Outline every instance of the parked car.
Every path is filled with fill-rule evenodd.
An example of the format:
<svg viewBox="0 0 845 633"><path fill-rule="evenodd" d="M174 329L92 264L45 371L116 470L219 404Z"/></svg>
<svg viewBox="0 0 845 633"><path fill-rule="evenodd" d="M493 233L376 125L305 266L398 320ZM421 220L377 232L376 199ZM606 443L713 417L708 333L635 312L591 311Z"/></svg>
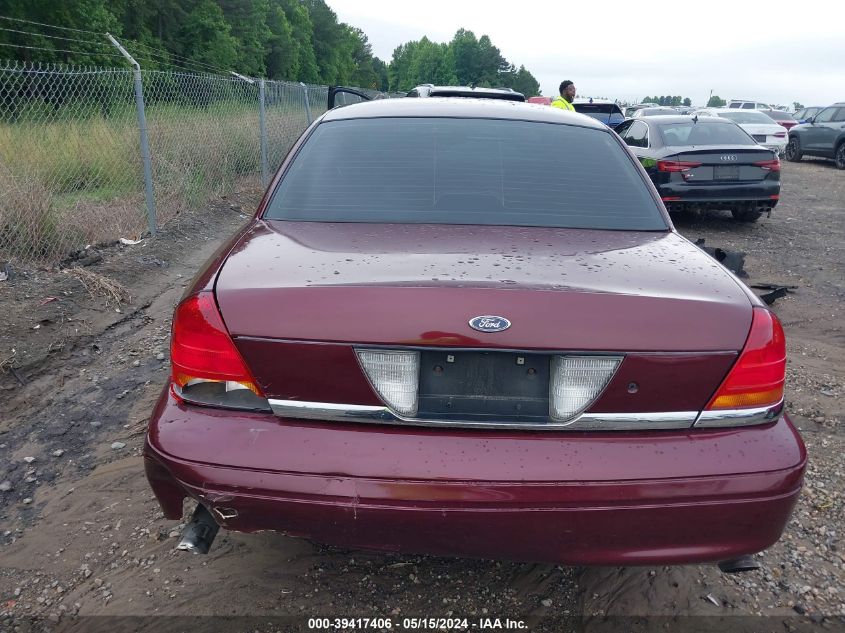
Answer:
<svg viewBox="0 0 845 633"><path fill-rule="evenodd" d="M783 154L787 141L787 133L785 129L765 113L757 110L752 111L722 108L718 109L711 108L694 111L693 116L718 116L733 121L749 134L757 143L777 152L779 156Z"/></svg>
<svg viewBox="0 0 845 633"><path fill-rule="evenodd" d="M819 106L817 107L807 107L797 111L792 115L798 124L802 124L805 123L823 109L823 107Z"/></svg>
<svg viewBox="0 0 845 633"><path fill-rule="evenodd" d="M788 130L797 125L798 123L793 116L786 112L785 111L769 109L770 110L757 110L768 116L784 128Z"/></svg>
<svg viewBox="0 0 845 633"><path fill-rule="evenodd" d="M432 84L424 84L414 88L407 93L406 97L454 97L487 98L523 102L526 100L523 94L508 88L491 88L460 86L436 86Z"/></svg>
<svg viewBox="0 0 845 633"><path fill-rule="evenodd" d="M646 102L626 107L624 113L626 118L631 118L634 112L641 109L651 107L659 107L657 103Z"/></svg>
<svg viewBox="0 0 845 633"><path fill-rule="evenodd" d="M617 132L641 162L670 212L694 209L728 209L737 221L756 222L764 212L769 212L778 204L780 189L780 162L775 152L761 146L739 126L721 117L694 117L675 115L628 120L617 128Z"/></svg>
<svg viewBox="0 0 845 633"><path fill-rule="evenodd" d="M219 526L236 531L272 530L347 547L570 564L643 565L720 561L727 571L748 568L746 557L777 542L800 492L807 452L784 410L785 342L779 319L727 269L676 232L654 186L615 132L579 113L491 99L379 99L328 110L294 143L254 217L201 271L175 310L171 346L172 373L151 416L144 452L147 477L167 519L181 520L185 497L199 503L179 547L205 551Z"/></svg>
<svg viewBox="0 0 845 633"><path fill-rule="evenodd" d="M620 107L614 102L595 100L596 99L583 100L575 99L572 104L576 112L584 114L602 122L612 128L614 128L626 119Z"/></svg>
<svg viewBox="0 0 845 633"><path fill-rule="evenodd" d="M789 131L788 142L785 152L785 158L792 162L799 162L803 156L813 156L833 159L837 168L845 170L845 102L841 102L823 109L806 123L796 126Z"/></svg>
<svg viewBox="0 0 845 633"><path fill-rule="evenodd" d="M771 106L768 104L751 100L738 99L734 100L730 100L727 104L726 107L730 109L747 109L770 110Z"/></svg>
<svg viewBox="0 0 845 633"><path fill-rule="evenodd" d="M638 109L631 114L631 118L638 118L655 116L678 115L677 111L670 107L662 106L652 107Z"/></svg>

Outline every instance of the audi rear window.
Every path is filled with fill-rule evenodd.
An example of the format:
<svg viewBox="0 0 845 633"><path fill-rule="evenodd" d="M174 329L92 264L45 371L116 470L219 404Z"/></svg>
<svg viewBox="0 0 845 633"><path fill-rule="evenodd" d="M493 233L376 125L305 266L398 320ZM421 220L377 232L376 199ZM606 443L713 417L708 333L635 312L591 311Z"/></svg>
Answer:
<svg viewBox="0 0 845 633"><path fill-rule="evenodd" d="M560 124L507 120L451 118L376 118L333 121L320 124L306 141L274 193L264 217L269 219L331 222L425 223L633 230L664 230L668 228L645 182L620 143L607 131Z"/></svg>
<svg viewBox="0 0 845 633"><path fill-rule="evenodd" d="M701 146L724 145L756 145L755 141L739 126L727 122L723 123L700 120L696 122L691 121L685 122L657 124L667 146L685 146L694 145Z"/></svg>

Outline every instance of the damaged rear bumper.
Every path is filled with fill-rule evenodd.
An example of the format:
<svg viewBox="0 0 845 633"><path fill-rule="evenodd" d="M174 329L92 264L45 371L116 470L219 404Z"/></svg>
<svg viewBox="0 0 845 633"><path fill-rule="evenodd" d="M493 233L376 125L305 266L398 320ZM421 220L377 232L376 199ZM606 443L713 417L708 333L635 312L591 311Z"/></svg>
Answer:
<svg viewBox="0 0 845 633"><path fill-rule="evenodd" d="M567 433L452 430L308 422L282 419L269 415L195 407L178 402L166 389L154 412L145 448L145 464L151 485L168 518L181 518L183 497L191 496L208 507L221 527L238 531L274 530L335 545L402 552L597 565L679 563L717 561L763 550L778 540L800 491L806 456L802 442L786 417L770 425L737 429L634 433Z"/></svg>

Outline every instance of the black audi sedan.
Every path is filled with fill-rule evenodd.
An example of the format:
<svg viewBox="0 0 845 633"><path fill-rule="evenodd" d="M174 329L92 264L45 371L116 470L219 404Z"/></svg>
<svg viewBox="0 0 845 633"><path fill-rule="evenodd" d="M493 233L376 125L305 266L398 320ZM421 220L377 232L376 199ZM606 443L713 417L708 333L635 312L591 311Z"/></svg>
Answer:
<svg viewBox="0 0 845 633"><path fill-rule="evenodd" d="M619 125L616 131L645 168L669 211L702 210L729 210L738 222L755 222L764 213L770 213L780 198L780 163L775 152L757 144L752 137L732 121L714 117L694 117L677 115L648 117L629 120Z"/></svg>

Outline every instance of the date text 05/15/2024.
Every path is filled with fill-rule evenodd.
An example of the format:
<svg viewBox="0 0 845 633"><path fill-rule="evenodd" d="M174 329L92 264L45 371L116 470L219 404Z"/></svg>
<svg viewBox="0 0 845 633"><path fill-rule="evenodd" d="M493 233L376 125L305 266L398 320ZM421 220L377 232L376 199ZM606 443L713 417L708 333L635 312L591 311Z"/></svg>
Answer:
<svg viewBox="0 0 845 633"><path fill-rule="evenodd" d="M418 618L408 617L401 618L381 617L368 618L360 617L356 618L308 618L308 628L312 630L382 630L386 629L409 630L456 630L460 631L477 630L527 630L528 626L523 620L507 618L487 617L470 619L462 618L422 617Z"/></svg>

